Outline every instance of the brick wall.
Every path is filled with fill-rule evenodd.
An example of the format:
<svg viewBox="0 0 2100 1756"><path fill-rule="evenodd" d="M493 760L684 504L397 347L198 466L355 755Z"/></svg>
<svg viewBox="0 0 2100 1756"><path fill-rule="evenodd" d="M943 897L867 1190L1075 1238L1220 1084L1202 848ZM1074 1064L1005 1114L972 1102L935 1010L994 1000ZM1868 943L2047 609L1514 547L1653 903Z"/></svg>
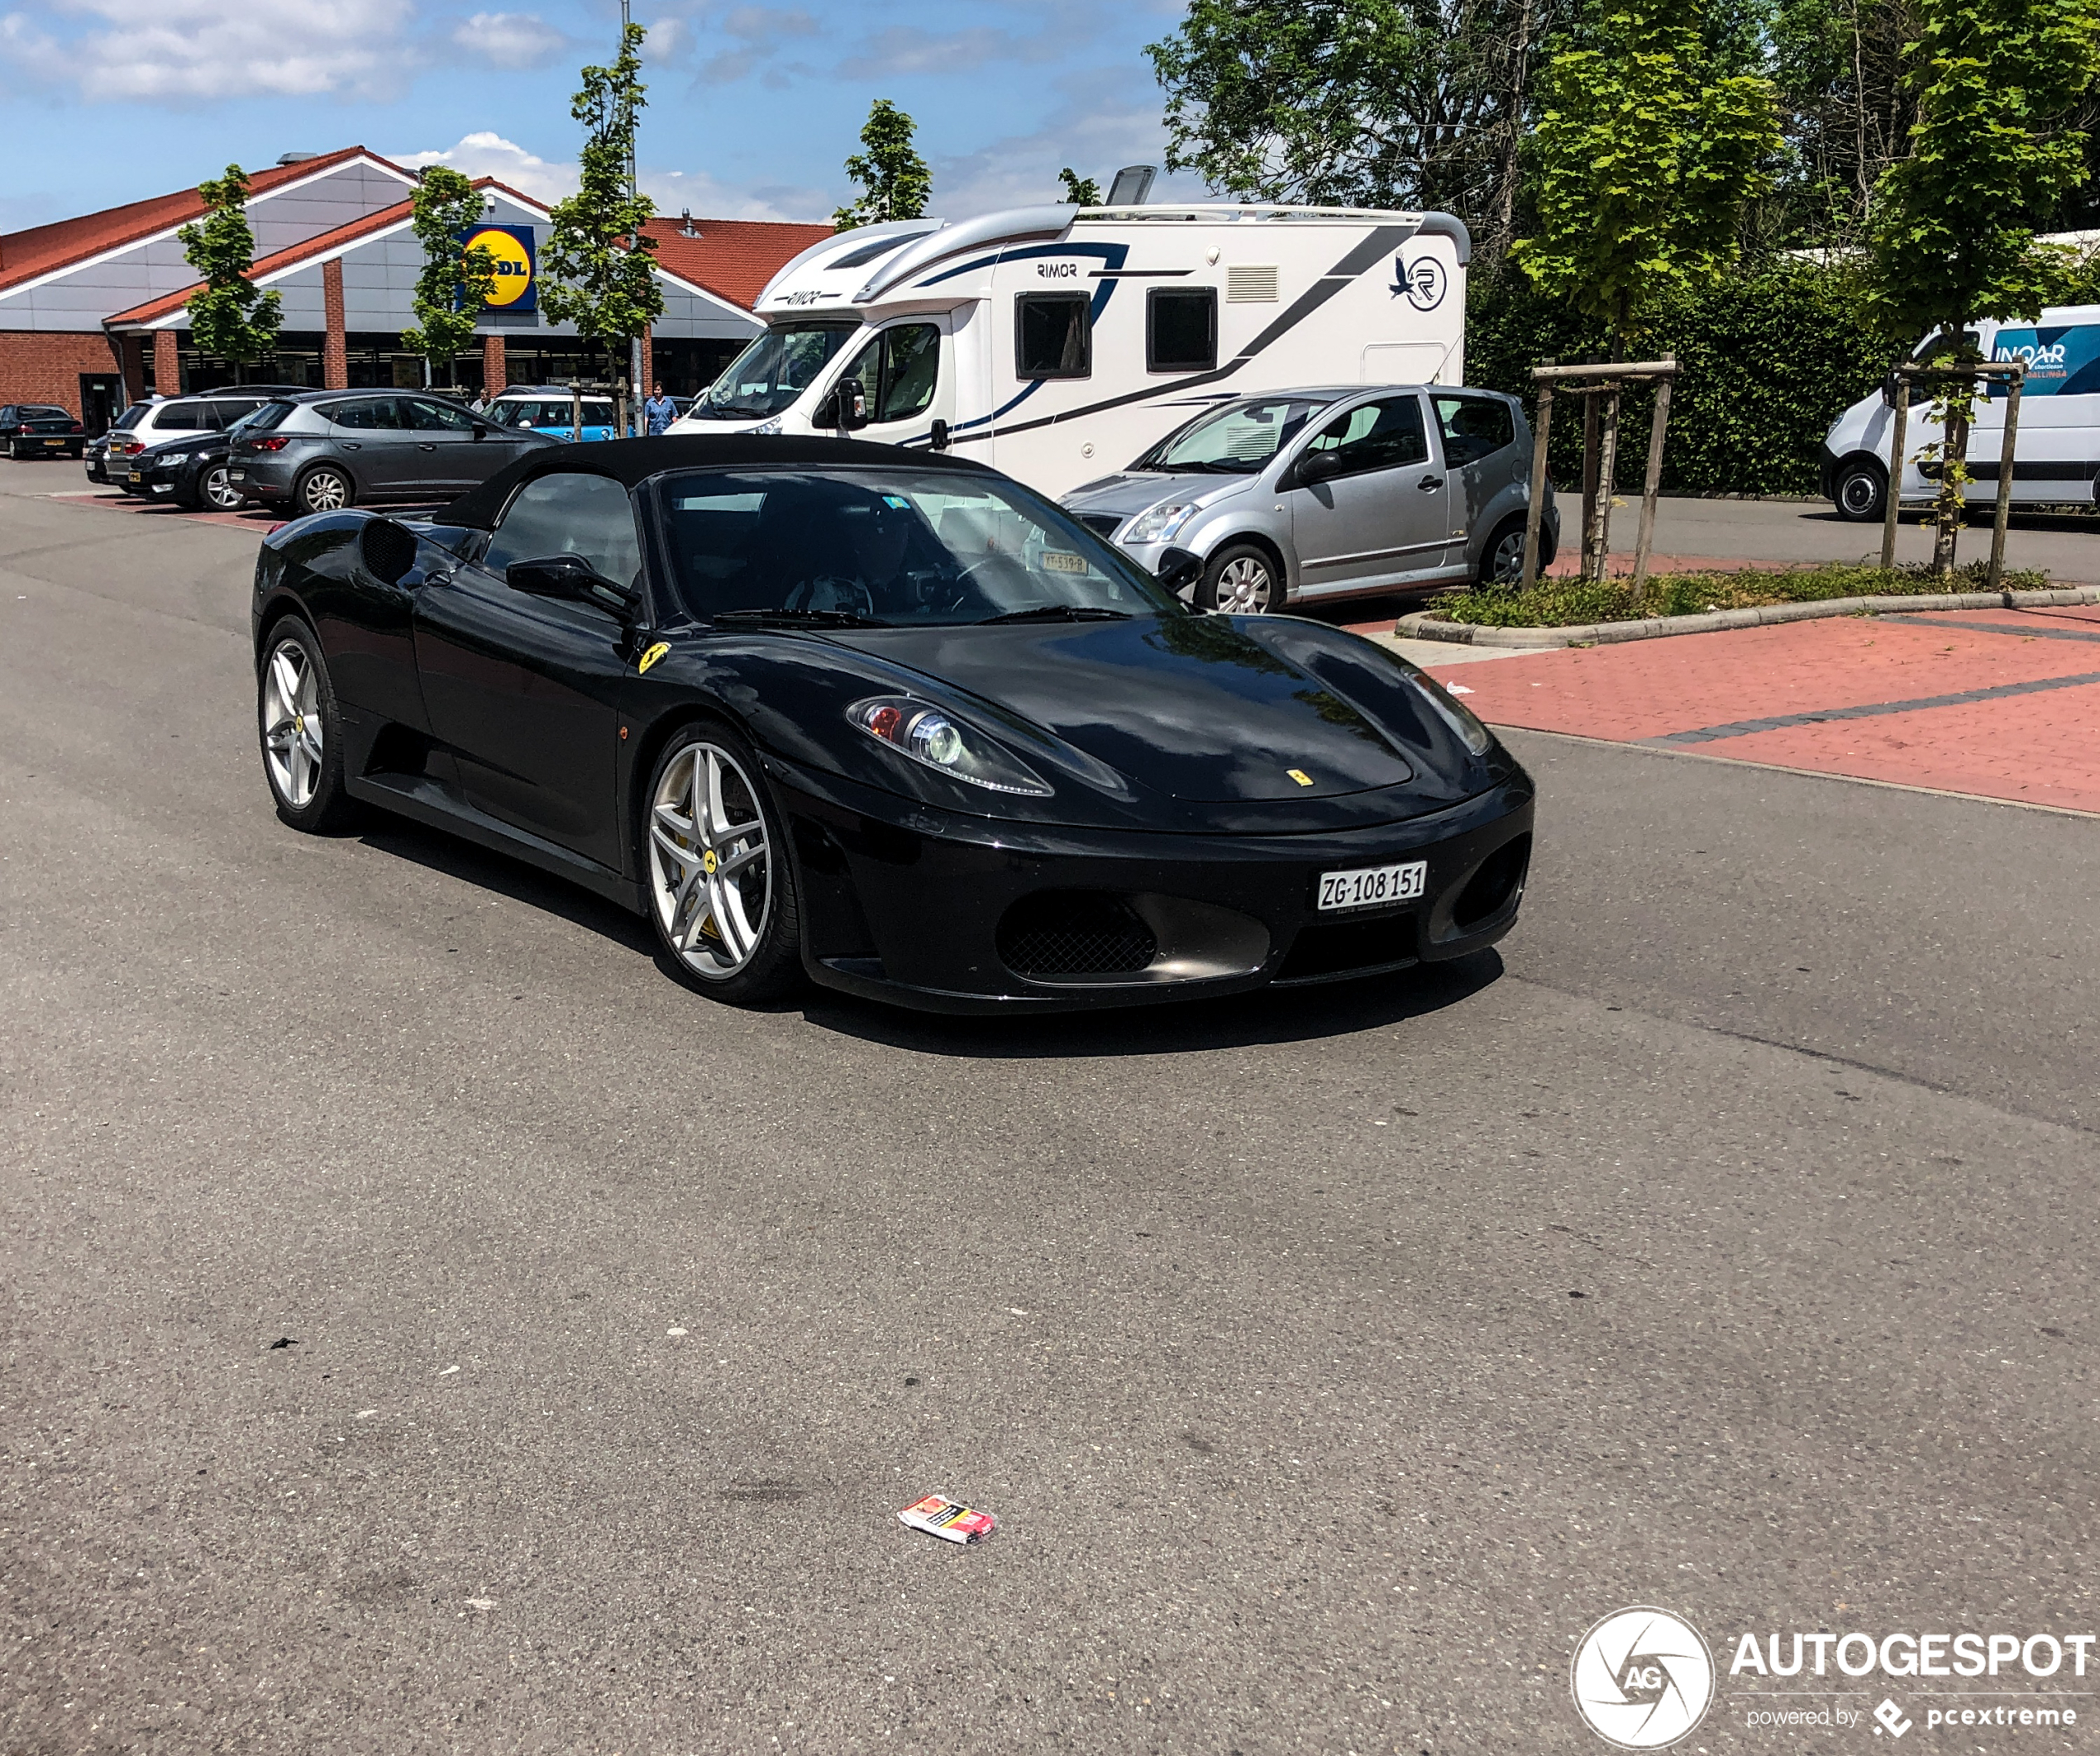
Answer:
<svg viewBox="0 0 2100 1756"><path fill-rule="evenodd" d="M0 403L26 402L63 407L78 418L82 414L79 378L81 374L114 374L119 368L107 336L99 331L83 332L0 332Z"/></svg>

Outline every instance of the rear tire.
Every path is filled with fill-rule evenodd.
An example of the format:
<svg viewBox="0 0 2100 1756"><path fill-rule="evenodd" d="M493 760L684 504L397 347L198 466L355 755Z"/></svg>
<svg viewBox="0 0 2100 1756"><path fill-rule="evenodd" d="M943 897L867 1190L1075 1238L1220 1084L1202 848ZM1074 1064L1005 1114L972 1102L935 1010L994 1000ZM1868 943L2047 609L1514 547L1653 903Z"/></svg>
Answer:
<svg viewBox="0 0 2100 1756"><path fill-rule="evenodd" d="M1280 613L1286 608L1287 588L1274 559L1263 549L1248 542L1226 543L1210 556L1196 594L1198 608L1220 613Z"/></svg>
<svg viewBox="0 0 2100 1756"><path fill-rule="evenodd" d="M1888 474L1877 460L1860 457L1846 460L1839 468L1833 483L1832 501L1840 518L1856 523L1881 523L1885 518Z"/></svg>
<svg viewBox="0 0 2100 1756"><path fill-rule="evenodd" d="M1506 518L1496 530L1482 549L1477 579L1478 585L1486 589L1501 585L1515 586L1521 580L1526 521L1522 514ZM1542 524L1541 540L1543 547L1544 532Z"/></svg>
<svg viewBox="0 0 2100 1756"><path fill-rule="evenodd" d="M308 515L344 509L356 503L356 486L347 474L336 465L325 464L314 467L300 478L294 489L294 501L301 514Z"/></svg>

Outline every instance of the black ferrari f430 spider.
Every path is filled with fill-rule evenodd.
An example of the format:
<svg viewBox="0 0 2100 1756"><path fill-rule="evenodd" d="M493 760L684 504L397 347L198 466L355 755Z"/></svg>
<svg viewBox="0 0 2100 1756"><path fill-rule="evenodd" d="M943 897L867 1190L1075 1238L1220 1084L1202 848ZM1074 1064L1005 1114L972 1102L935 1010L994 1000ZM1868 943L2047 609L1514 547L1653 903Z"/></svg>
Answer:
<svg viewBox="0 0 2100 1756"><path fill-rule="evenodd" d="M1038 494L976 462L841 440L736 437L648 439L534 451L425 523L350 510L281 526L261 547L252 604L262 758L280 816L298 829L327 831L371 805L452 832L571 880L649 918L674 964L708 995L751 1004L806 981L932 1010L1013 1012L1147 1001L1367 975L1464 955L1500 938L1516 918L1531 849L1533 784L1490 732L1441 687L1380 644L1309 620L1197 613L1175 595L1195 557L1170 554L1157 579Z"/></svg>

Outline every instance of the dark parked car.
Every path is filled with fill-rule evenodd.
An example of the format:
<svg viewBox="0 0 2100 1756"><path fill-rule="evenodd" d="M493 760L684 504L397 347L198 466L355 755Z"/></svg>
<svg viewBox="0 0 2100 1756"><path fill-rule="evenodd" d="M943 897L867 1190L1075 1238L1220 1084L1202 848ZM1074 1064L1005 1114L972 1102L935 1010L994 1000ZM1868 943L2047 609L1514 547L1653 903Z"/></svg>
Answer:
<svg viewBox="0 0 2100 1756"><path fill-rule="evenodd" d="M9 458L18 460L45 456L80 458L86 441L84 424L63 408L50 405L13 404L0 406L0 439L5 441Z"/></svg>
<svg viewBox="0 0 2100 1756"><path fill-rule="evenodd" d="M131 478L132 460L175 441L185 441L193 450L209 451L212 461L222 464L225 456L223 432L279 395L299 394L296 387L263 384L227 389L213 393L152 399L130 407L104 439L100 476L91 456L87 472L90 480L106 480L128 492L155 498L144 478L135 483ZM207 495L203 503L213 503Z"/></svg>
<svg viewBox="0 0 2100 1756"><path fill-rule="evenodd" d="M243 498L308 513L339 510L358 502L443 502L479 484L523 455L561 443L535 432L499 427L463 406L434 395L366 390L307 393L274 400L243 427L232 447L227 471L231 485Z"/></svg>
<svg viewBox="0 0 2100 1756"><path fill-rule="evenodd" d="M1172 551L1157 577L1034 492L976 461L831 438L707 435L546 446L424 522L334 513L287 523L260 546L252 604L262 761L281 817L316 832L378 805L561 874L649 918L671 964L704 993L752 1004L804 981L928 1009L1008 1013L1157 1000L1374 974L1463 956L1499 939L1516 919L1532 842L1533 783L1488 730L1437 684L1382 645L1310 620L1192 612L1174 595L1202 563Z"/></svg>
<svg viewBox="0 0 2100 1756"><path fill-rule="evenodd" d="M270 391L251 389L247 394L224 392L208 398L189 398L161 406L160 426L135 430L133 437L168 432L174 436L141 451L110 459L107 466L126 490L152 499L169 499L189 510L234 510L244 503L227 479L229 443L241 426L272 401Z"/></svg>

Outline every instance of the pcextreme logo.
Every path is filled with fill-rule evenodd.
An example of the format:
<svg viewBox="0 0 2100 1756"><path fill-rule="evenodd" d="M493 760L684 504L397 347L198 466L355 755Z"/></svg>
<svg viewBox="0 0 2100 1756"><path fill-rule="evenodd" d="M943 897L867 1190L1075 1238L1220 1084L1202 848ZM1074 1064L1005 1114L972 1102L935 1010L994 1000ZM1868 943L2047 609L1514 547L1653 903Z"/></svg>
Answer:
<svg viewBox="0 0 2100 1756"><path fill-rule="evenodd" d="M1715 1666L1706 1643L1688 1623L1667 1610L1637 1606L1613 1613L1592 1626L1577 1647L1572 1665L1571 1687L1577 1712L1593 1731L1615 1746L1630 1749L1660 1749L1675 1743L1695 1729L1705 1716L1714 1694Z"/></svg>

